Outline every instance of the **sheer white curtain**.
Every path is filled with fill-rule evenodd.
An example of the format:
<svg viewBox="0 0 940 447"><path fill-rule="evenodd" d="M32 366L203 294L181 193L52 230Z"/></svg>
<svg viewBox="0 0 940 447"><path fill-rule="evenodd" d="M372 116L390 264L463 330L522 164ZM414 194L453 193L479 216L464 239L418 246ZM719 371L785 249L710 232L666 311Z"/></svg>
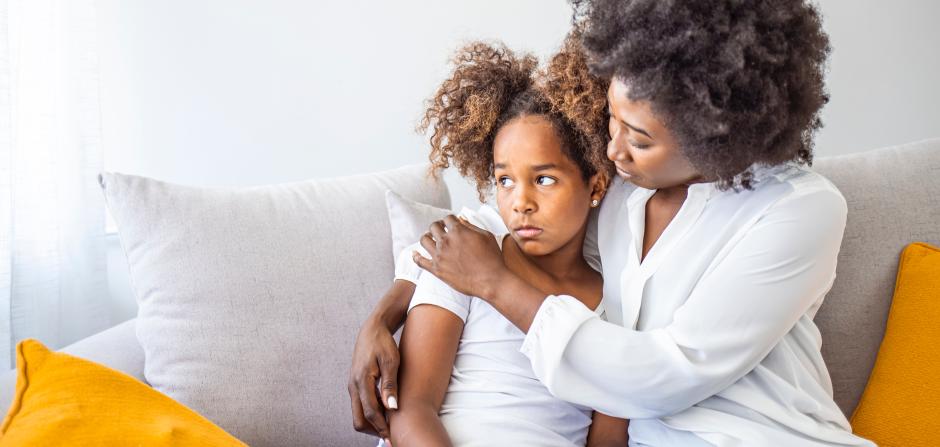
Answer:
<svg viewBox="0 0 940 447"><path fill-rule="evenodd" d="M0 368L10 368L15 360L15 343L25 338L36 338L55 349L109 326L109 318L103 198L96 181L101 165L95 14L93 0L0 0Z"/></svg>

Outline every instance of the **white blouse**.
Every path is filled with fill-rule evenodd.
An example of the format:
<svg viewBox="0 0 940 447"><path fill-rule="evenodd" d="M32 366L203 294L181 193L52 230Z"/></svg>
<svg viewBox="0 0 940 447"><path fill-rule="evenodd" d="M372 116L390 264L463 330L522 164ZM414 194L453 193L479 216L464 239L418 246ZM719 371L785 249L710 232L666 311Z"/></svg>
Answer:
<svg viewBox="0 0 940 447"><path fill-rule="evenodd" d="M835 277L836 263L846 219L846 204L841 194L828 180L806 168L788 165L757 170L753 190L718 191L713 184L692 184L684 205L641 263L646 201L656 192L617 181L612 184L597 217L596 242L603 268L606 322L571 296L549 296L539 309L521 349L530 360L536 375L556 397L615 416L630 419L630 445L662 447L677 445L757 446L875 446L851 433L850 425L832 399L832 383L820 352L821 338L813 319ZM585 251L593 242L589 236Z"/></svg>

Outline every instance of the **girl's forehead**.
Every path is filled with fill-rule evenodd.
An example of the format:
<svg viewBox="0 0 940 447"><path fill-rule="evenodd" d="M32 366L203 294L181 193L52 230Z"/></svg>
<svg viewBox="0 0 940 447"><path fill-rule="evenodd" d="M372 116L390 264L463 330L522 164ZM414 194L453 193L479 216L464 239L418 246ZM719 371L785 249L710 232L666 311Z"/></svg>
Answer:
<svg viewBox="0 0 940 447"><path fill-rule="evenodd" d="M506 169L522 169L539 171L551 169L564 170L578 170L575 164L563 150L562 142L550 121L543 121L519 121L504 129L494 142L494 168L499 170Z"/></svg>

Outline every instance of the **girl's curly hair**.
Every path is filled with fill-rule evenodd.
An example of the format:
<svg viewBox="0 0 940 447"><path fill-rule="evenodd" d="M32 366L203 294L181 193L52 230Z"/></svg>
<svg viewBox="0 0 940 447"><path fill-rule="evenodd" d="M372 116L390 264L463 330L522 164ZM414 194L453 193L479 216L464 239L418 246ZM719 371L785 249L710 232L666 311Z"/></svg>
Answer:
<svg viewBox="0 0 940 447"><path fill-rule="evenodd" d="M747 169L753 164L775 165L790 161L812 164L813 135L822 125L818 112L829 99L824 84L824 70L830 47L817 9L805 0L707 0L685 1L642 0L571 0L575 8L574 22L583 34L583 43L595 74L624 81L629 87L630 100L649 100L654 111L677 138L683 154L704 175L718 180L720 188L750 187L751 172Z"/></svg>
<svg viewBox="0 0 940 447"><path fill-rule="evenodd" d="M566 39L562 49L540 70L536 58L528 54L518 55L504 45L473 42L459 50L453 60L455 67L451 76L445 80L431 99L418 128L421 133L431 130L430 141L431 147L430 158L432 173L455 165L461 175L475 181L480 200L484 201L493 183L494 167L493 142L499 129L515 118L527 115L543 116L551 122L561 140L564 152L580 169L585 181L600 171L610 178L612 166L605 156L607 137L606 92L608 84L604 79L591 75L577 35L572 34Z"/></svg>

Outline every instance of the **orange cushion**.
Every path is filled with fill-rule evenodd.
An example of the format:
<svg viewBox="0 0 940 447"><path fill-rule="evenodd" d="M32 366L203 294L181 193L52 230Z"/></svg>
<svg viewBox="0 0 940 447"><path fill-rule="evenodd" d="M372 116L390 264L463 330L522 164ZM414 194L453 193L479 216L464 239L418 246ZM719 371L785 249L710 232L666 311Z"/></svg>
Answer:
<svg viewBox="0 0 940 447"><path fill-rule="evenodd" d="M99 364L62 353L52 352L36 340L25 340L17 345L17 368L18 376L14 400L0 430L0 446L219 446L241 446L246 445L195 412L130 376Z"/></svg>
<svg viewBox="0 0 940 447"><path fill-rule="evenodd" d="M940 442L940 249L924 243L914 243L905 248L901 255L893 300L888 318L885 335L867 386L851 421L856 433L874 441L881 447L902 446L906 447L935 446Z"/></svg>

